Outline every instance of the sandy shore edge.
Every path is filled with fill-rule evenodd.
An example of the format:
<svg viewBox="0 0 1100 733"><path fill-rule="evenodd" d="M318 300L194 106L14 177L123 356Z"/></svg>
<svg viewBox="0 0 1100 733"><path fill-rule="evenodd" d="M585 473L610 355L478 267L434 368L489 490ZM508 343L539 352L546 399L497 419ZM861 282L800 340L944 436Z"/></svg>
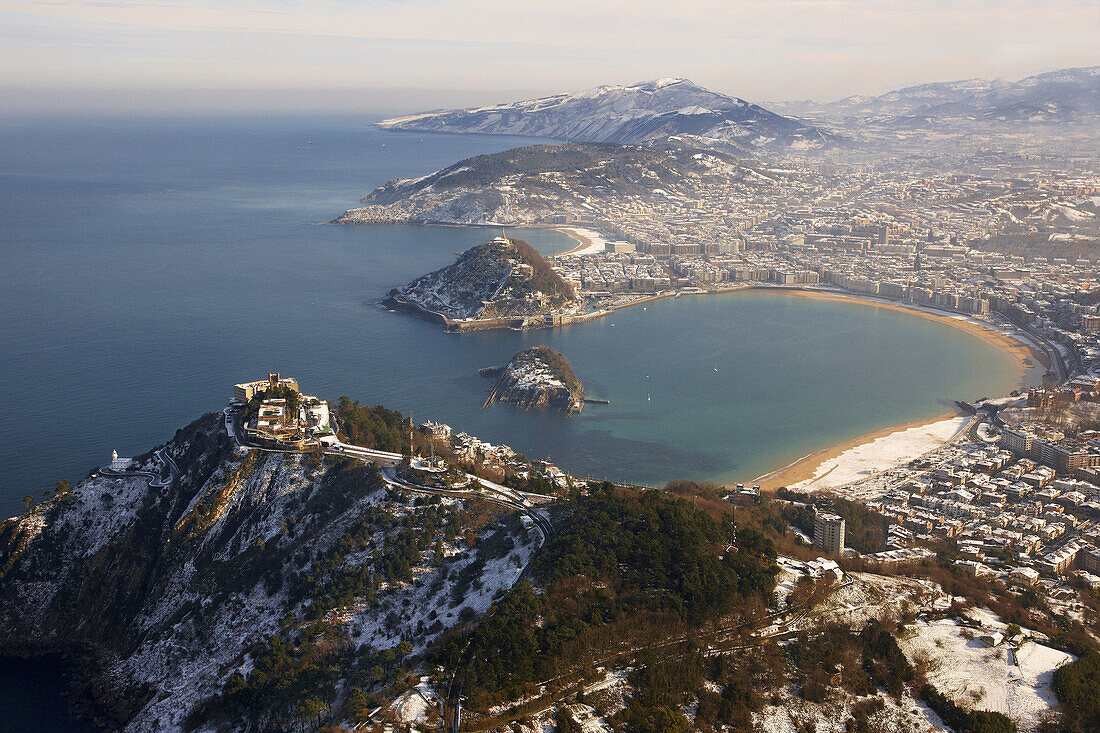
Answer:
<svg viewBox="0 0 1100 733"><path fill-rule="evenodd" d="M603 251L603 246L602 241L598 242L588 235L599 236L598 233L584 228L557 225L545 227L545 228L560 232L572 239L577 243L575 247L557 256L563 256L584 253L589 254Z"/></svg>
<svg viewBox="0 0 1100 733"><path fill-rule="evenodd" d="M775 292L781 292L794 297L824 300L841 300L866 306L901 312L946 324L981 338L1016 360L1024 374L1033 367L1032 360L1041 363L1040 358L1046 358L1041 352L1003 332L965 317L939 313L913 307L840 293L794 289L783 289L775 288Z"/></svg>
<svg viewBox="0 0 1100 733"><path fill-rule="evenodd" d="M878 439L915 428L919 428L961 416L957 413L949 412L932 418L913 421L905 424L896 425L861 435L854 438L822 449L806 455L787 465L756 478L752 483L760 485L762 490L774 490L812 479L820 466L839 457L844 453L860 446L871 443Z"/></svg>
<svg viewBox="0 0 1100 733"><path fill-rule="evenodd" d="M1041 355L1037 350L1005 333L968 319L845 294L820 291L775 288L774 292L781 292L788 296L815 299L838 299L871 307L876 307L903 312L947 324L983 339L1013 359L1021 370L1021 384L1028 371L1035 368L1034 363L1043 363L1038 359ZM806 455L787 465L756 478L752 483L760 485L763 490L772 490L812 479L820 466L839 457L846 452L884 437L912 429L926 426L959 416L958 413L949 412L930 419L923 419L870 432Z"/></svg>

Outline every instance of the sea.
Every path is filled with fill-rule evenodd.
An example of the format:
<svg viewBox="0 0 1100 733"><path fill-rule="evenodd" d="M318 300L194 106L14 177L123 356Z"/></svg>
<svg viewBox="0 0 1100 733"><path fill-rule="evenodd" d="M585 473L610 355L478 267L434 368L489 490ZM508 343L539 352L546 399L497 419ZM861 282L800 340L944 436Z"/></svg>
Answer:
<svg viewBox="0 0 1100 733"><path fill-rule="evenodd" d="M501 233L496 227L352 226L326 224L389 179L420 176L469 157L544 141L496 136L399 133L378 130L369 115L0 119L0 339L4 409L0 427L0 518L20 513L26 497L39 497L63 478L75 482L117 453L132 456L170 439L176 429L229 401L233 383L265 377L269 370L296 377L306 393L379 404L510 446L531 458L548 458L570 473L657 486L674 479L746 481L819 449L875 430L945 414L954 400L999 395L1023 385L1017 363L982 339L930 319L837 300L805 299L765 291L662 299L588 324L548 330L447 334L438 326L379 305L388 290L453 261L458 253ZM611 401L572 416L481 406L491 384L478 376L478 368L503 365L519 348L544 343L565 353L591 396ZM38 701L11 664L0 666L0 707L38 709L58 705L56 685L40 684ZM574 246L567 234L546 229L508 230L551 256Z"/></svg>

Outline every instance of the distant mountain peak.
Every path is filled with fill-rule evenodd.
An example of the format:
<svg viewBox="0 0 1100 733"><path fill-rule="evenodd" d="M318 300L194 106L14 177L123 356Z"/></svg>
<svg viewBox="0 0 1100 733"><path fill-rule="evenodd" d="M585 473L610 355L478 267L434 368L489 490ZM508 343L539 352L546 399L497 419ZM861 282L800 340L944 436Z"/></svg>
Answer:
<svg viewBox="0 0 1100 733"><path fill-rule="evenodd" d="M1030 76L1014 81L1004 79L974 78L910 85L875 96L851 96L820 107L826 114L847 117L849 123L872 121L882 123L897 123L909 126L944 120L983 120L1009 122L1067 122L1100 118L1100 66L1061 69Z"/></svg>
<svg viewBox="0 0 1100 733"><path fill-rule="evenodd" d="M576 94L564 94L492 106L418 114L383 120L379 126L394 130L460 132L546 137L581 142L645 143L680 135L710 138L747 150L766 147L817 147L827 141L828 136L803 122L777 114L745 100L706 89L685 78L667 77L628 84L601 85Z"/></svg>

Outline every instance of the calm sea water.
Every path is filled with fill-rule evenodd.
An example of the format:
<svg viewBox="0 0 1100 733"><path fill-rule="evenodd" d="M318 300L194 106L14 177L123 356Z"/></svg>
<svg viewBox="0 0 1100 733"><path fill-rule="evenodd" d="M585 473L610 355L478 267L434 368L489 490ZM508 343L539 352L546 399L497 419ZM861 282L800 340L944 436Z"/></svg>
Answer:
<svg viewBox="0 0 1100 733"><path fill-rule="evenodd" d="M0 265L6 283L0 294L6 417L0 425L0 513L16 514L26 493L37 495L61 478L78 479L117 449L122 456L142 452L203 412L221 408L235 383L276 370L296 376L307 391L331 398L344 394L438 420L582 473L657 484L672 478L751 478L817 448L875 429L942 413L951 400L1001 392L1013 387L1015 368L981 340L934 322L880 309L761 293L663 300L585 326L549 331L446 334L430 323L382 309L376 303L392 287L453 260L455 253L488 238L492 230L409 226L343 227L317 223L335 217L375 186L393 177L420 175L468 156L531 142L514 138L394 134L377 131L360 118L44 122L6 127L0 140ZM612 401L572 417L479 407L487 387L476 368L502 364L520 347L546 342L566 354L592 394ZM566 236L549 231L518 232L544 249L568 247Z"/></svg>
<svg viewBox="0 0 1100 733"><path fill-rule="evenodd" d="M1016 385L1016 369L990 346L958 330L909 315L837 302L798 299L763 293L659 301L583 327L522 333L503 331L454 336L412 316L388 312L376 303L392 287L446 263L493 232L477 229L388 226L346 228L323 224L389 178L424 174L469 156L532 143L530 139L383 133L359 118L320 118L0 122L0 343L3 349L4 420L0 421L0 517L20 512L24 494L39 495L62 478L79 479L116 449L124 456L144 451L205 411L221 409L237 381L262 377L269 369L296 376L306 391L331 398L344 394L437 420L581 473L656 484L672 479L749 479L819 448L875 429L943 413L952 399L1003 393ZM480 407L488 386L476 369L504 363L518 349L538 342L565 352L592 395L612 400L609 406L589 405L579 417ZM570 242L556 231L517 232L542 249L561 251ZM0 668L0 706L24 702L25 691L16 692Z"/></svg>

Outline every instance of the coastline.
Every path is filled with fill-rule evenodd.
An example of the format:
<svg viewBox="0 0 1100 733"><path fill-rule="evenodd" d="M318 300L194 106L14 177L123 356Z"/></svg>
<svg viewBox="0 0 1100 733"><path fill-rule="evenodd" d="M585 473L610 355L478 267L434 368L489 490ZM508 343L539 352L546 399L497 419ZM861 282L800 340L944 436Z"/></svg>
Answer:
<svg viewBox="0 0 1100 733"><path fill-rule="evenodd" d="M590 254L603 252L606 241L599 233L587 228L558 225L544 227L545 228L560 232L577 242L577 246L557 256Z"/></svg>
<svg viewBox="0 0 1100 733"><path fill-rule="evenodd" d="M961 314L957 315L918 307L908 307L902 304L862 297L846 293L835 293L830 291L798 289L773 288L792 296L819 300L838 299L871 307L876 307L910 314L949 325L983 339L1004 353L1012 357L1019 365L1024 375L1031 369L1037 368L1032 360L1042 365L1045 356L1032 345L1019 340L1011 335Z"/></svg>
<svg viewBox="0 0 1100 733"><path fill-rule="evenodd" d="M658 293L613 307L607 311L595 313L588 317L598 317L614 311L669 297L730 294L754 291L775 292L785 296L820 300L837 299L860 305L902 312L951 326L983 340L1011 360L1017 367L1019 389L1034 383L1034 370L1046 367L1046 356L1034 344L965 315L944 312L847 293L792 287L764 287L747 285L720 289ZM873 450L870 444L887 439L895 455L903 438L902 434L909 431L926 433L939 423L960 418L957 413L944 413L937 416L885 427L820 449L754 479L752 483L760 485L763 491L806 482L815 483L826 477L817 473L825 463L834 463L832 469L841 469L837 476L843 475L842 456L847 453L849 462ZM927 434L915 436L923 448L913 458L945 443L953 437L953 432L931 444ZM568 230L567 234L579 242L572 252L578 252L593 246L593 242L576 230ZM888 457L880 457L876 465L867 466L868 470L875 472L899 465ZM491 328L503 325L485 323L483 327ZM816 489L823 488L831 483L827 481ZM552 227L561 231L567 231L560 227Z"/></svg>
<svg viewBox="0 0 1100 733"><path fill-rule="evenodd" d="M808 454L782 467L754 479L752 483L760 485L761 490L770 491L780 488L824 478L825 474L817 476L818 470L826 464L838 460L846 453L868 446L876 441L893 436L898 437L907 431L923 429L947 421L962 418L956 413L945 413L930 419L923 419L870 432ZM880 470L884 470L889 467L884 465Z"/></svg>
<svg viewBox="0 0 1100 733"><path fill-rule="evenodd" d="M848 294L825 291L787 288L769 288L790 296L821 300L838 299L867 306L903 312L949 325L981 338L1015 361L1019 368L1021 386L1025 382L1030 371L1043 364L1040 352L1033 346L1016 339L1011 335L982 324L964 316L957 316ZM900 441L904 432L925 429L960 416L955 413L944 413L939 416L888 427L867 433L806 455L784 466L756 478L752 483L760 485L762 490L774 490L781 487L810 482L810 487L829 473L818 475L820 469L829 463L834 463L833 469L838 468L843 454L851 455L858 450L867 450L871 444L889 438ZM892 466L883 464L878 470L884 470ZM747 288L753 290L765 288Z"/></svg>

